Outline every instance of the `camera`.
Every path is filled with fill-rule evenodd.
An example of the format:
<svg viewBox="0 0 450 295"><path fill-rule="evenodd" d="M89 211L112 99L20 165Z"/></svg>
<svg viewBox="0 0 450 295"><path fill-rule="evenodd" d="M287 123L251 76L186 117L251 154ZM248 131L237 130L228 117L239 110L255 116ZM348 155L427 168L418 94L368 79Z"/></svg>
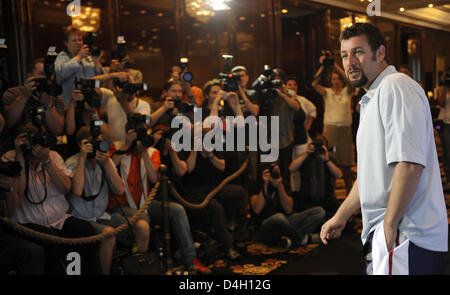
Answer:
<svg viewBox="0 0 450 295"><path fill-rule="evenodd" d="M269 65L264 65L264 73L259 76L252 84L252 88L257 91L260 95L261 99L259 104L260 108L260 115L264 116L271 115L273 108L273 99L279 96L277 90L274 88L279 88L283 85L283 81L274 78L279 75L276 71L272 70Z"/></svg>
<svg viewBox="0 0 450 295"><path fill-rule="evenodd" d="M150 123L150 117L146 115L140 114L132 114L127 116L127 120L126 129L127 131L131 130L135 130L137 134L137 140L141 141L142 145L146 148L153 146L154 142L154 137L150 134L149 129L145 126L141 125L144 124L149 125Z"/></svg>
<svg viewBox="0 0 450 295"><path fill-rule="evenodd" d="M117 48L116 52L113 53L112 56L113 59L118 59L119 61L125 69L130 69L131 67L131 63L125 59L127 55L126 50L126 42L124 36L118 36L117 41Z"/></svg>
<svg viewBox="0 0 450 295"><path fill-rule="evenodd" d="M48 50L47 55L44 60L44 70L46 77L39 78L35 78L34 80L36 88L36 92L41 93L46 93L50 96L54 97L58 96L62 94L62 87L56 83L55 76L54 62L55 62L57 55L56 51L56 47L51 46Z"/></svg>
<svg viewBox="0 0 450 295"><path fill-rule="evenodd" d="M325 154L325 149L324 151L323 145L324 145L322 141L318 140L319 141L313 141L312 144L314 145L315 149L314 155L315 154ZM326 150L329 152L336 152L336 147L332 146L334 147L330 147Z"/></svg>
<svg viewBox="0 0 450 295"><path fill-rule="evenodd" d="M179 65L182 71L180 74L183 81L186 82L190 82L194 79L194 75L190 72L186 70L188 67L188 58L184 57L183 56L180 60Z"/></svg>
<svg viewBox="0 0 450 295"><path fill-rule="evenodd" d="M4 175L9 177L13 177L15 178L20 176L21 174L22 167L18 161L10 161L6 162L0 161L0 175Z"/></svg>
<svg viewBox="0 0 450 295"><path fill-rule="evenodd" d="M87 102L90 107L98 109L100 108L101 100L100 96L98 94L95 90L95 89L100 88L100 80L86 79L81 79L83 78L78 79L76 77L74 82L75 86L75 89L80 90L84 96L84 100L82 101L77 101L77 108L83 108L83 102Z"/></svg>
<svg viewBox="0 0 450 295"><path fill-rule="evenodd" d="M37 145L41 145L41 146L46 148L50 148L56 145L56 137L46 131L42 132L37 133L39 134L33 134L28 136L27 142L22 145L21 148L24 153L30 153L32 150L33 146Z"/></svg>
<svg viewBox="0 0 450 295"><path fill-rule="evenodd" d="M45 109L43 106L37 105L38 106L34 106L29 109L29 113L31 117L32 123L35 127L39 128L42 126L43 126L45 119Z"/></svg>
<svg viewBox="0 0 450 295"><path fill-rule="evenodd" d="M326 66L333 66L335 62L332 52L329 50L325 50L325 49L321 51L321 56L325 56L325 59L323 61L323 65Z"/></svg>
<svg viewBox="0 0 450 295"><path fill-rule="evenodd" d="M178 109L179 113L188 113L193 111L194 109L194 105L190 104L186 102L184 102L180 99L171 98L169 101L173 101L175 105L174 107Z"/></svg>
<svg viewBox="0 0 450 295"><path fill-rule="evenodd" d="M94 32L87 32L85 37L83 39L83 43L87 45L88 45L90 52L92 56L96 57L100 56L101 52L101 50L100 48L93 45L95 40L98 36L98 34Z"/></svg>
<svg viewBox="0 0 450 295"><path fill-rule="evenodd" d="M90 121L90 132L92 136L92 140L91 142L93 146L93 152L88 154L87 156L90 160L91 159L95 158L97 149L98 150L104 153L108 152L110 146L108 142L99 138L99 137L101 133L101 127L102 127L104 123L102 120L97 120L95 119Z"/></svg>
<svg viewBox="0 0 450 295"><path fill-rule="evenodd" d="M117 87L121 88L123 92L129 95L132 95L139 91L147 91L148 89L148 87L146 83L141 83L137 84L126 82L121 82L118 78L114 79L114 85Z"/></svg>
<svg viewBox="0 0 450 295"><path fill-rule="evenodd" d="M279 172L275 170L277 163L273 162L275 163L265 163L262 168L262 171L269 169L270 174L273 179L279 179L280 177L280 176Z"/></svg>
<svg viewBox="0 0 450 295"><path fill-rule="evenodd" d="M234 92L238 91L241 79L240 75L237 75L230 72L231 68L231 64L233 57L232 55L222 55L223 60L224 58L224 63L225 73L219 73L219 79L223 84L223 90L227 92Z"/></svg>

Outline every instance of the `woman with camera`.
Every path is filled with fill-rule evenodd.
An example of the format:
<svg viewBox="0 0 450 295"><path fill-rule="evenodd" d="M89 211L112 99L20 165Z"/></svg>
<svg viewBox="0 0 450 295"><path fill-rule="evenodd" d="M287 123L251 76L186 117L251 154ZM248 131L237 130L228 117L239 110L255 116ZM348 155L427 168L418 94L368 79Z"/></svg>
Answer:
<svg viewBox="0 0 450 295"><path fill-rule="evenodd" d="M336 151L333 155L336 157L337 163L342 169L344 174L344 179L347 192L349 193L352 187L353 183L352 173L350 168L353 164L352 143L352 110L351 108L353 89L349 83L344 72L334 61L330 56L322 55L318 61L321 65L318 71L315 75L312 84L313 88L323 97L324 103L324 128L323 135L328 139L330 146L336 146ZM329 88L321 85L319 81L325 69L330 70L326 81L332 86Z"/></svg>

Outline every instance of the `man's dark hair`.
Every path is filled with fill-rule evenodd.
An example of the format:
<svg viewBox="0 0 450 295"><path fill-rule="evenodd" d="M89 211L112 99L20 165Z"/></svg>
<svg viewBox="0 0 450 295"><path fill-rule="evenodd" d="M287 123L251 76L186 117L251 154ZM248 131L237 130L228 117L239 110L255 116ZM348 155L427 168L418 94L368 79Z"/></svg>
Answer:
<svg viewBox="0 0 450 295"><path fill-rule="evenodd" d="M373 52L377 51L383 44L387 52L387 47L385 39L382 33L377 27L372 24L368 23L356 23L352 26L348 27L341 33L340 38L340 43L343 40L347 40L353 37L362 35L366 35L368 42L370 47ZM386 54L384 61L388 62Z"/></svg>
<svg viewBox="0 0 450 295"><path fill-rule="evenodd" d="M36 65L36 64L40 63L44 64L45 63L45 59L43 58L36 58L35 60L34 58L28 66L28 73L31 74L33 72Z"/></svg>

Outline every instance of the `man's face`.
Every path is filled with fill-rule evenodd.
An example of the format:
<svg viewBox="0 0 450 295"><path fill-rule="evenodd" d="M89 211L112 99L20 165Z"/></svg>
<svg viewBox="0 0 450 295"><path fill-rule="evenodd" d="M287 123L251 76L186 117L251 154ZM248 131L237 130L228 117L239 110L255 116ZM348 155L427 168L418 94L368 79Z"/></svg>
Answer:
<svg viewBox="0 0 450 295"><path fill-rule="evenodd" d="M83 43L82 36L79 34L75 34L77 33L73 34L70 34L67 41L66 40L65 44L69 52L74 55L78 53L82 47Z"/></svg>
<svg viewBox="0 0 450 295"><path fill-rule="evenodd" d="M214 101L218 94L222 89L220 86L215 85L211 87L210 90L208 94L208 100L210 100Z"/></svg>
<svg viewBox="0 0 450 295"><path fill-rule="evenodd" d="M294 90L296 94L298 90L298 86L296 82L297 81L292 80L288 80L286 83L285 88L287 89Z"/></svg>
<svg viewBox="0 0 450 295"><path fill-rule="evenodd" d="M181 99L181 98L183 94L183 90L181 85L177 84L173 84L166 92L166 96L171 97L177 99Z"/></svg>
<svg viewBox="0 0 450 295"><path fill-rule="evenodd" d="M341 55L345 72L352 86L368 88L381 71L380 65L385 56L385 49L383 45L375 52L372 51L368 42L366 35L362 35L358 36L355 36L341 42Z"/></svg>
<svg viewBox="0 0 450 295"><path fill-rule="evenodd" d="M247 86L249 80L249 76L246 72L242 70L243 71L239 71L234 73L235 75L239 75L241 77L240 80L240 86L244 88Z"/></svg>
<svg viewBox="0 0 450 295"><path fill-rule="evenodd" d="M44 68L44 64L41 62L39 62L35 64L32 75L35 76L45 76Z"/></svg>

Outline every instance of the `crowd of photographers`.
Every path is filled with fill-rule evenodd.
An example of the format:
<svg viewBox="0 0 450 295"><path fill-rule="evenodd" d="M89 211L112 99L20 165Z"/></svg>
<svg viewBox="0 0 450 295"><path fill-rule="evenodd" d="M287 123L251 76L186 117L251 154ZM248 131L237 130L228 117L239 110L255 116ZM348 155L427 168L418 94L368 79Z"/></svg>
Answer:
<svg viewBox="0 0 450 295"><path fill-rule="evenodd" d="M235 242L254 238L265 244L287 248L320 242L317 233L322 223L334 213L338 206L334 190L335 179L343 177L351 162L351 103L353 91L339 71L331 73L332 88L326 88L317 79L312 84L323 97L329 113L325 115L327 135L335 141L331 144L322 134L310 134L310 128L317 115L316 107L310 100L298 94L298 85L295 77L286 77L284 70L266 67L263 74L252 83L245 66L231 66L231 57L225 57L226 72L209 81L202 87L195 86L185 60L173 66L160 98L151 100L140 95L147 90L140 71L132 68L124 48L120 46L113 53L109 68L100 64L104 52L93 47L89 34L86 39L76 28L68 27L64 33L65 50L58 54L51 49L45 58L33 60L25 84L7 89L3 94L0 120L1 152L0 188L6 202L5 215L20 224L40 232L68 238L86 237L112 231L136 214L161 176L160 167L164 165L171 184L165 207L160 190L143 216L126 230L95 243L79 246L58 244L24 237L5 227L1 228L0 265L2 273L14 270L22 274L65 274L66 255L73 250L81 254L82 274L110 274L112 262L118 249L125 249L126 254L158 251L162 233L166 216L171 235L174 259L187 270L204 274L212 272L206 265L213 254L207 248L213 239L218 246L218 253L232 260L241 258ZM265 163L260 161L261 151L249 150L249 125L233 121L231 125L215 121L223 130L245 128L245 148L239 147L236 140L234 151L207 151L200 141L194 140L191 150L175 151L170 139L174 132L170 122L181 114L193 119L195 109L200 108L203 120L214 118L260 116L277 116L279 121L279 155L276 161ZM204 206L199 206L213 189L242 166L247 159L248 165L244 172L227 184ZM320 61L325 67L331 60L324 55ZM349 142L336 148L343 136ZM203 134L210 129L203 127Z"/></svg>

